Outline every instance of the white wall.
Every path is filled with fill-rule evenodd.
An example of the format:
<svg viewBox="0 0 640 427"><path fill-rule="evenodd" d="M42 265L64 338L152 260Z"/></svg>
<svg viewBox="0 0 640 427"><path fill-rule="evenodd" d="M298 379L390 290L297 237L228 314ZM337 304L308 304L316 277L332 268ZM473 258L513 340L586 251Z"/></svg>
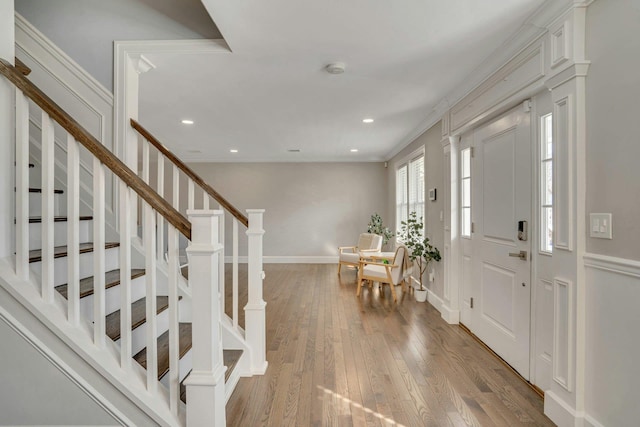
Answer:
<svg viewBox="0 0 640 427"><path fill-rule="evenodd" d="M17 0L15 4L16 10L106 87L112 91L113 85L113 40L171 40L182 39L221 38L220 33L199 0L182 0L178 2L170 0L82 0Z"/></svg>
<svg viewBox="0 0 640 427"><path fill-rule="evenodd" d="M438 193L436 201L429 201L425 194L425 221L427 233L431 243L440 250L441 255L444 256L444 222L440 220L440 212L444 210L444 179L443 175L444 161L444 155L441 142L442 138L440 121L438 122L401 151L388 162L387 182L390 190L387 202L389 209L389 219L387 223L395 225L395 171L400 162L413 152L423 147L425 151L425 191L431 188L436 188ZM444 261L431 264L435 271L435 279L433 283L429 283L426 276L423 280L427 287L440 298L444 297L443 279Z"/></svg>
<svg viewBox="0 0 640 427"><path fill-rule="evenodd" d="M370 216L377 211L386 219L387 186L385 169L382 163L196 163L188 165L241 211L252 208L266 209L264 217L264 254L267 262L275 259L308 262L337 262L337 246L355 245L359 234L366 231ZM227 249L231 245L227 238Z"/></svg>
<svg viewBox="0 0 640 427"><path fill-rule="evenodd" d="M640 80L637 73L640 68L640 2L629 0L595 1L587 10L587 32L586 37L587 57L592 63L586 80L587 98L587 212L613 212L613 240L594 239L587 236L587 252L596 253L636 260L640 260L640 169L637 164L640 157L640 109L637 104L640 97Z"/></svg>

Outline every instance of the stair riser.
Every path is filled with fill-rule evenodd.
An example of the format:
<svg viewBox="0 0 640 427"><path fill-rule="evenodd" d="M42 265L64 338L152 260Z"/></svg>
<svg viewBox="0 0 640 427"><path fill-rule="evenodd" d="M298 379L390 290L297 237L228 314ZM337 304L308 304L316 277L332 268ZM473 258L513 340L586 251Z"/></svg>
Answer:
<svg viewBox="0 0 640 427"><path fill-rule="evenodd" d="M132 331L132 357L146 347L146 335L147 323L144 323L137 328ZM164 310L164 311L156 316L157 326L157 337L167 331L169 323L168 310ZM117 344L121 343L118 339Z"/></svg>
<svg viewBox="0 0 640 427"><path fill-rule="evenodd" d="M189 350L179 361L179 382L182 382L187 375L192 369L192 350ZM169 388L169 381L170 373L167 373L160 381L165 387Z"/></svg>
<svg viewBox="0 0 640 427"><path fill-rule="evenodd" d="M42 223L31 223L29 226L29 249L33 250L42 248ZM54 222L54 246L62 246L67 244L67 238L68 222ZM92 239L92 221L79 221L79 233L80 243L90 242Z"/></svg>
<svg viewBox="0 0 640 427"><path fill-rule="evenodd" d="M68 281L67 277L68 269L68 257L61 257L54 260L54 282L55 286L66 284ZM92 252L80 254L80 260L79 264L80 268L80 278L90 277L94 275L93 266L93 261L94 253ZM107 249L105 253L105 271L109 271L118 268L119 262L119 247ZM31 271L40 279L42 270L41 262L31 263Z"/></svg>
<svg viewBox="0 0 640 427"><path fill-rule="evenodd" d="M108 315L120 309L121 305L121 286L119 285L107 289L105 293L105 314ZM94 319L94 294L85 297L80 300L80 310L82 315L92 323ZM132 301L137 301L145 296L145 276L142 276L133 280L131 286Z"/></svg>
<svg viewBox="0 0 640 427"><path fill-rule="evenodd" d="M42 215L42 193L29 193L29 216L33 217ZM64 211L63 208L66 204L66 198L65 194L54 194L54 216L62 216Z"/></svg>

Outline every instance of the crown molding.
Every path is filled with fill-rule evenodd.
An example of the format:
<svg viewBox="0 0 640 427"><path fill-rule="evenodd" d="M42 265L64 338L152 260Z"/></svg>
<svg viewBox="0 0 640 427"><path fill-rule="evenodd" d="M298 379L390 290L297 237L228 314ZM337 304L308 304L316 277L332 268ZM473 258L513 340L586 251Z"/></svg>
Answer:
<svg viewBox="0 0 640 427"><path fill-rule="evenodd" d="M397 146L386 155L387 162L427 130L437 123L448 110L479 86L501 67L507 63L548 31L547 27L564 14L575 7L586 7L596 0L548 0L540 6L506 42L499 46L477 67L469 74L467 79L449 94L441 99L422 122L396 145Z"/></svg>

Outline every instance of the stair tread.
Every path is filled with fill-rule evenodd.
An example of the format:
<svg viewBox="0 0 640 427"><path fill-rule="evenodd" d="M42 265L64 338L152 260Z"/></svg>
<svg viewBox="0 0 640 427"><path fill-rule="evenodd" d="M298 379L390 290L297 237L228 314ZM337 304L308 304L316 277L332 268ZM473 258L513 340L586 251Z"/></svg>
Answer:
<svg viewBox="0 0 640 427"><path fill-rule="evenodd" d="M132 303L131 308L131 329L132 331L146 322L146 297ZM106 316L106 335L108 336L114 341L118 340L121 336L120 321L120 310L118 310ZM159 314L168 308L169 304L167 296L156 296L157 314Z"/></svg>
<svg viewBox="0 0 640 427"><path fill-rule="evenodd" d="M35 223L42 223L42 217L29 217L29 222L30 224ZM55 217L54 218L54 222L66 222L68 221L68 217L64 216L57 216ZM80 216L79 219L81 221L88 221L93 220L93 216Z"/></svg>
<svg viewBox="0 0 640 427"><path fill-rule="evenodd" d="M40 188L29 188L29 192L32 193L42 193L42 189ZM64 192L63 190L59 189L54 189L54 194L63 194Z"/></svg>
<svg viewBox="0 0 640 427"><path fill-rule="evenodd" d="M80 280L80 299L93 294L94 290L94 276L88 277ZM115 269L105 273L105 290L120 284L120 269ZM143 269L131 269L131 280L135 279L144 275L146 271ZM65 298L67 298L67 283L56 287L56 291L60 293Z"/></svg>
<svg viewBox="0 0 640 427"><path fill-rule="evenodd" d="M225 383L227 382L233 370L234 369L243 353L243 350L223 350L223 363L227 368L225 375ZM186 387L183 380L180 385L180 399L186 404Z"/></svg>
<svg viewBox="0 0 640 427"><path fill-rule="evenodd" d="M29 263L38 262L42 260L42 256L41 249L29 250ZM54 247L54 258L66 257L68 253L67 246L60 246ZM80 253L87 253L93 251L93 242L89 242L85 243L80 243ZM105 249L115 248L119 246L119 242L107 242L105 245Z"/></svg>
<svg viewBox="0 0 640 427"><path fill-rule="evenodd" d="M157 341L158 363L158 381L169 371L169 331L167 331L158 337ZM192 323L179 323L179 358L182 358L192 347ZM147 363L147 356L146 347L134 356L135 360L146 369Z"/></svg>

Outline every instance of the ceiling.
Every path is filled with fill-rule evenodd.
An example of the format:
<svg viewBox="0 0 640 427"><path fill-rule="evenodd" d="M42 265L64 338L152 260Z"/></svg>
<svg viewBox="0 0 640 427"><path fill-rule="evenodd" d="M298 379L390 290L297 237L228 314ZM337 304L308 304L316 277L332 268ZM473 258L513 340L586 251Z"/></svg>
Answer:
<svg viewBox="0 0 640 427"><path fill-rule="evenodd" d="M157 67L140 77L140 122L185 161L260 162L311 161L384 161L424 131L429 114L455 89L461 86L486 59L521 28L529 17L546 0L409 0L402 2L387 0L360 0L315 2L296 0L246 1L202 0L229 48L206 54L172 54L150 53L145 56ZM346 64L346 71L338 76L327 73L324 66L337 61ZM195 124L183 125L181 119L191 119ZM374 123L364 124L363 118L374 118Z"/></svg>

